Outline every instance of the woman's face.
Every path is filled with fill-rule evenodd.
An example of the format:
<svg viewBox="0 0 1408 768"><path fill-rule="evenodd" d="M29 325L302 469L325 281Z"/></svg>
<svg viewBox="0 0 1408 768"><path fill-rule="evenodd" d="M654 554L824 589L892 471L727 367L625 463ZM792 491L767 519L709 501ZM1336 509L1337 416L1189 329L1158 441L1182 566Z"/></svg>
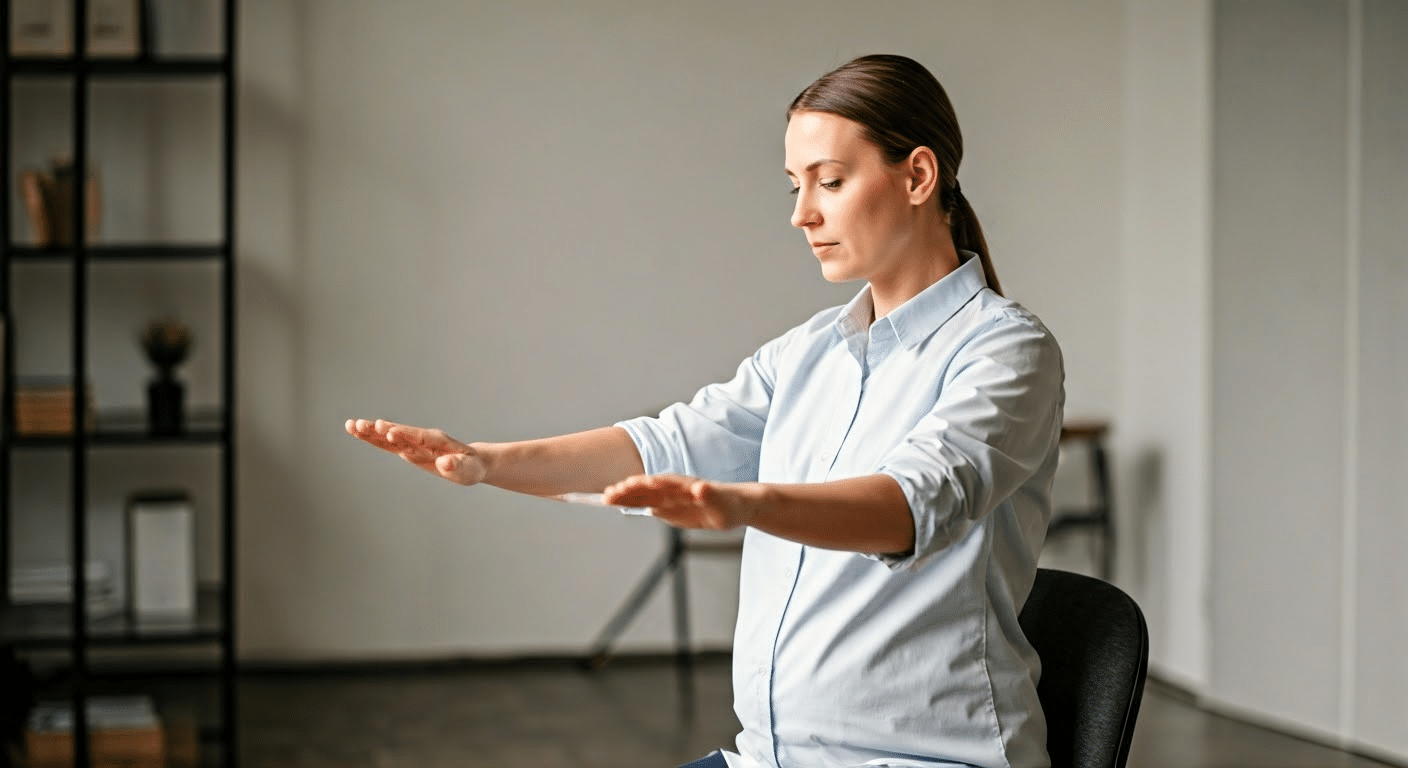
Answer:
<svg viewBox="0 0 1408 768"><path fill-rule="evenodd" d="M790 118L785 137L785 168L797 197L791 223L804 231L826 279L834 283L863 279L876 283L895 278L917 254L907 246L915 235L914 207L910 199L910 177L903 163L893 166L886 162L878 147L864 138L860 124L830 113L802 111Z"/></svg>

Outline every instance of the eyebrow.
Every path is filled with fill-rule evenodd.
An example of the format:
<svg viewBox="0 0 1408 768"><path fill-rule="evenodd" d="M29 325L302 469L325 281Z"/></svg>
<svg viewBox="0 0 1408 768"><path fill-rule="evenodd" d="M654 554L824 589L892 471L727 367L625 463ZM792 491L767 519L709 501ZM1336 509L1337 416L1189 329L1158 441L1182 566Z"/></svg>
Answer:
<svg viewBox="0 0 1408 768"><path fill-rule="evenodd" d="M844 166L847 164L841 161L828 158L823 158L814 161L806 166L803 170L804 172L811 171L820 166L828 164L835 164ZM784 168L784 171L789 175L795 175L791 170Z"/></svg>

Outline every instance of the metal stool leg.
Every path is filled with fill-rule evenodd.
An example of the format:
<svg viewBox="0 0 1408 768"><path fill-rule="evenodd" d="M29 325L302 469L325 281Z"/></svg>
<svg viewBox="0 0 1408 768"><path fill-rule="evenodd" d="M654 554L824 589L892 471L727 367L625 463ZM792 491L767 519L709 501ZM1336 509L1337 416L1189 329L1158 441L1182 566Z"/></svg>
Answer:
<svg viewBox="0 0 1408 768"><path fill-rule="evenodd" d="M1096 564L1101 578L1110 581L1114 574L1116 536L1111 482L1105 445L1108 423L1096 421L1092 422L1071 422L1063 425L1060 439L1063 445L1074 442L1082 444L1087 451L1090 482L1090 503L1080 507L1055 511L1048 528L1048 536L1054 536L1074 528L1096 528L1100 547L1099 555Z"/></svg>
<svg viewBox="0 0 1408 768"><path fill-rule="evenodd" d="M678 529L670 527L668 531L668 540L666 549L652 566L599 634L590 652L587 664L590 668L600 669L610 662L610 647L642 608L652 592L668 572L674 571L678 574L684 550L683 542ZM676 584L677 608L677 632L679 625L678 614L681 604L678 598L683 582L677 578Z"/></svg>
<svg viewBox="0 0 1408 768"><path fill-rule="evenodd" d="M601 632L593 646L586 663L588 669L601 670L611 661L610 647L644 606L650 595L669 572L673 577L674 623L676 648L675 662L679 684L681 717L685 720L692 720L694 712L693 658L691 651L687 580L685 570L684 556L686 548L682 533L678 528L667 527L667 543L664 551Z"/></svg>
<svg viewBox="0 0 1408 768"><path fill-rule="evenodd" d="M694 689L692 644L690 638L689 611L686 565L683 556L685 548L682 534L678 529L670 528L671 536L670 546L672 550L677 552L673 575L674 597L674 616L676 651L676 665L680 694L680 704L682 716L687 720L693 719Z"/></svg>
<svg viewBox="0 0 1408 768"><path fill-rule="evenodd" d="M1106 452L1102 441L1098 440L1091 443L1091 462L1098 507L1097 514L1102 531L1103 541L1100 566L1102 578L1109 582L1113 577L1114 573L1115 522L1113 516L1113 503Z"/></svg>

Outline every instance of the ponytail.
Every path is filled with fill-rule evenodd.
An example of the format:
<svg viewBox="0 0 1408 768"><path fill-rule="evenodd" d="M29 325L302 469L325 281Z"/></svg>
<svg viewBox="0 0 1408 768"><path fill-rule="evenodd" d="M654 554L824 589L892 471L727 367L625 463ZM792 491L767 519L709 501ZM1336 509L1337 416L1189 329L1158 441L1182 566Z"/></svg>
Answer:
<svg viewBox="0 0 1408 768"><path fill-rule="evenodd" d="M941 196L941 203L945 205L949 215L950 229L954 244L957 249L971 251L978 255L988 287L999 295L1003 295L1000 283L990 258L988 247L979 221L971 205L955 180L949 195Z"/></svg>

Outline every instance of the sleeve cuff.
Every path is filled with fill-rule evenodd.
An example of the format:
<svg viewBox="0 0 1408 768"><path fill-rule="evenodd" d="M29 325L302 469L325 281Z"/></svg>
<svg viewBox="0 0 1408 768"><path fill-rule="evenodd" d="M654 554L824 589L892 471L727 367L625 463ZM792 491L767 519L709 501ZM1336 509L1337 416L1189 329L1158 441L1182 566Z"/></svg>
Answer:
<svg viewBox="0 0 1408 768"><path fill-rule="evenodd" d="M664 440L658 435L654 426L656 420L648 415L618 422L614 425L625 430L635 444L641 458L645 474L650 475L661 474L673 471L668 449Z"/></svg>
<svg viewBox="0 0 1408 768"><path fill-rule="evenodd" d="M866 553L864 556L882 563L893 571L911 570L918 567L932 551L934 516L926 511L934 497L932 492L920 487L905 474L888 466L880 468L879 473L893 478L899 486L907 502L914 525L914 544L910 552L891 554L874 554Z"/></svg>

